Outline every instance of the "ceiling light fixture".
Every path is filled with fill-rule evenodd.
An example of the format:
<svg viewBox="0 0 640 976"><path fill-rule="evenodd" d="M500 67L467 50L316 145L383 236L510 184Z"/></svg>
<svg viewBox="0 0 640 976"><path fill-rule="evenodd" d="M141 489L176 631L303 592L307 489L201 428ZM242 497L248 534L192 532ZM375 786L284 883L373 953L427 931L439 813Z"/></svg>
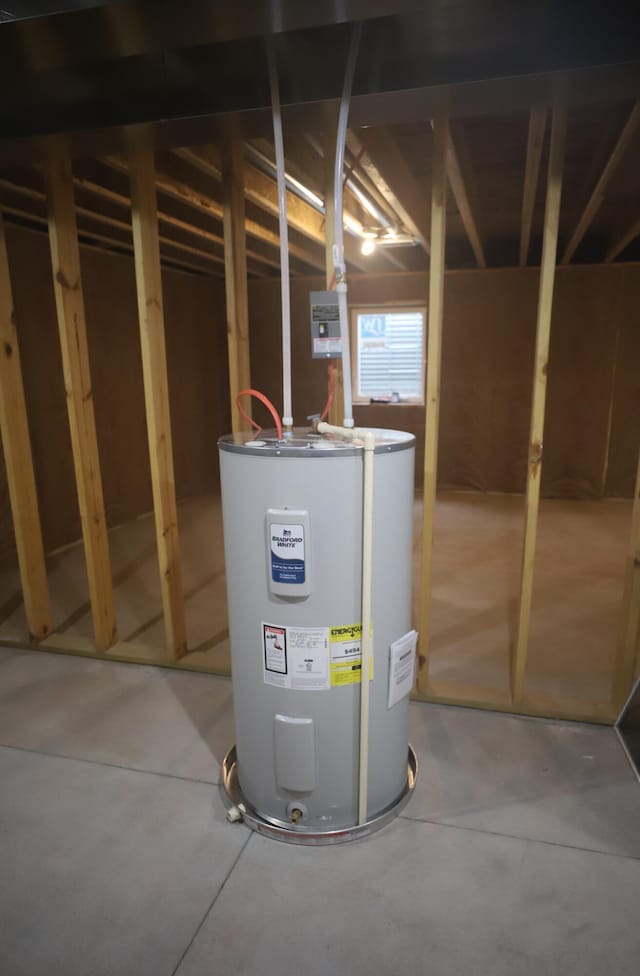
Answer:
<svg viewBox="0 0 640 976"><path fill-rule="evenodd" d="M363 240L361 247L361 253L365 256L369 256L375 251L376 247L376 240L372 238L368 237Z"/></svg>

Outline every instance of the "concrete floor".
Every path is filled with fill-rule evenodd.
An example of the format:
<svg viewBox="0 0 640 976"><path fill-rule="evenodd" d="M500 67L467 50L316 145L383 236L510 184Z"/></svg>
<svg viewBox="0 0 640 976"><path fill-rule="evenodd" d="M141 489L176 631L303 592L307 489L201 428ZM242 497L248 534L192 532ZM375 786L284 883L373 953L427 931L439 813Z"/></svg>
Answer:
<svg viewBox="0 0 640 976"><path fill-rule="evenodd" d="M640 788L612 730L424 704L411 705L412 740L422 764L416 793L400 818L376 836L349 846L325 849L294 848L249 833L243 826L226 823L216 786L221 758L233 739L230 681L212 676L33 652L0 650L0 972L5 976L128 976L279 976L300 971L311 976L414 976L509 976L636 975L640 964Z"/></svg>
<svg viewBox="0 0 640 976"><path fill-rule="evenodd" d="M541 501L526 689L534 694L604 703L609 699L631 514L630 501ZM515 637L520 580L524 502L521 496L448 491L439 493L434 528L433 584L430 676L434 680L507 691L509 651ZM180 504L179 521L189 654L184 663L209 670L229 672L229 649L220 503L218 497L208 496ZM111 531L110 540L119 640L111 655L152 662L163 659L164 633L153 519L147 516ZM48 558L48 571L56 632L46 643L69 649L92 642L92 626L82 545L74 545ZM28 639L17 570L0 571L0 638L11 642ZM415 504L414 587L414 618L418 619L422 515L420 499Z"/></svg>

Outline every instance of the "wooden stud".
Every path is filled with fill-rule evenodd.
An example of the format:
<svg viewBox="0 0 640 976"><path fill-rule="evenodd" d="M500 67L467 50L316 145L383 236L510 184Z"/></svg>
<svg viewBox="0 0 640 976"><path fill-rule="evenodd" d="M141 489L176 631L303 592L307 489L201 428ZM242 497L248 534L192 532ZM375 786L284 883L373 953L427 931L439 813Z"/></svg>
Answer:
<svg viewBox="0 0 640 976"><path fill-rule="evenodd" d="M468 239L479 267L486 268L486 262L483 248L476 220L473 213L466 184L455 145L449 132L448 140L446 166L447 175L454 199L462 220Z"/></svg>
<svg viewBox="0 0 640 976"><path fill-rule="evenodd" d="M3 219L0 210L0 425L24 606L29 633L33 639L43 639L51 633L52 625L44 551L26 409L18 340Z"/></svg>
<svg viewBox="0 0 640 976"><path fill-rule="evenodd" d="M411 696L414 700L453 705L529 716L612 725L618 715L610 704L567 698L558 699L541 696L528 696L523 703L515 707L511 705L510 697L502 691L477 685L438 681L433 683L424 691L413 692ZM168 661L161 658L147 645L128 640L119 642L105 656L110 660L147 665L155 665L199 673L229 676L229 668L222 662L209 663L206 653L195 650L179 661ZM29 649L33 647L55 653L73 654L81 657L94 658L99 657L87 638L66 633L62 635L55 634L38 644L0 638L0 647L20 648Z"/></svg>
<svg viewBox="0 0 640 976"><path fill-rule="evenodd" d="M511 684L514 703L522 702L527 656L541 478L543 441L551 321L562 183L566 126L566 109L557 107L553 113L544 224L542 259L539 287L529 449L529 461L526 492L524 537L519 612L515 650L512 657Z"/></svg>
<svg viewBox="0 0 640 976"><path fill-rule="evenodd" d="M50 245L56 306L77 490L84 546L95 639L98 650L104 651L116 641L116 624L109 548L94 413L74 200L71 162L67 148L61 140L51 144L51 151L46 173Z"/></svg>
<svg viewBox="0 0 640 976"><path fill-rule="evenodd" d="M232 426L234 434L246 428L246 423L239 412L236 400L239 391L251 387L247 275L246 256L244 174L243 143L229 132L225 138L222 161L223 175L225 262L228 355ZM251 401L247 398L243 406L246 413L251 417Z"/></svg>
<svg viewBox="0 0 640 976"><path fill-rule="evenodd" d="M543 108L534 108L530 110L528 132L521 218L521 234L520 239L519 262L520 267L524 267L527 263L532 223L547 119L547 110Z"/></svg>
<svg viewBox="0 0 640 976"><path fill-rule="evenodd" d="M629 547L626 562L624 587L617 641L617 647L613 678L612 703L616 713L620 711L631 691L636 671L638 638L640 625L640 456L639 454L633 504Z"/></svg>
<svg viewBox="0 0 640 976"><path fill-rule="evenodd" d="M140 149L132 152L130 170L133 232L137 295L150 463L166 645L170 659L181 658L186 652L186 636L177 517L167 370L158 225L155 184L154 159L152 151Z"/></svg>
<svg viewBox="0 0 640 976"><path fill-rule="evenodd" d="M446 164L449 139L449 125L445 116L435 119L431 204L429 294L427 332L428 344L427 348L423 506L423 541L420 601L418 689L425 693L429 683L429 637L432 585L433 524L436 498L441 368L446 228L447 186Z"/></svg>
<svg viewBox="0 0 640 976"><path fill-rule="evenodd" d="M566 247L560 263L564 265L569 263L601 205L604 199L606 188L614 174L630 143L640 122L640 100L634 106L623 128L580 218L572 236Z"/></svg>

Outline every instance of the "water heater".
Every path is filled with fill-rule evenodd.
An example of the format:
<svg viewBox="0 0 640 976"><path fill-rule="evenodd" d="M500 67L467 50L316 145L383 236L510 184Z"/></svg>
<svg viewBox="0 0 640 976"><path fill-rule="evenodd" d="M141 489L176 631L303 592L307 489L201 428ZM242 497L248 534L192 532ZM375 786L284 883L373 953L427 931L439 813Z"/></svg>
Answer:
<svg viewBox="0 0 640 976"><path fill-rule="evenodd" d="M222 785L226 801L254 830L296 843L334 843L368 833L394 816L407 800L415 783L416 761L408 742L408 695L412 682L416 635L411 629L412 521L414 461L414 436L405 432L374 430L371 592L373 654L368 677L361 672L363 451L357 443L299 430L282 439L275 432L229 435L219 441L236 743L223 762ZM361 681L369 680L367 811L366 822L358 821L358 776L361 745L359 719Z"/></svg>

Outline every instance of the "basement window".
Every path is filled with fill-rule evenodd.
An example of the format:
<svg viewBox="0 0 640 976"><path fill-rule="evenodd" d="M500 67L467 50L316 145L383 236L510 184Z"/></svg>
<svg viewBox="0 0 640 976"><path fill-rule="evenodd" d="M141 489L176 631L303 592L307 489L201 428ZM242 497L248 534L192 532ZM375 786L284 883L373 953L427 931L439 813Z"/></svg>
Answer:
<svg viewBox="0 0 640 976"><path fill-rule="evenodd" d="M424 404L425 347L425 322L426 316L424 307L392 307L358 308L352 310L352 378L354 403L386 402Z"/></svg>

